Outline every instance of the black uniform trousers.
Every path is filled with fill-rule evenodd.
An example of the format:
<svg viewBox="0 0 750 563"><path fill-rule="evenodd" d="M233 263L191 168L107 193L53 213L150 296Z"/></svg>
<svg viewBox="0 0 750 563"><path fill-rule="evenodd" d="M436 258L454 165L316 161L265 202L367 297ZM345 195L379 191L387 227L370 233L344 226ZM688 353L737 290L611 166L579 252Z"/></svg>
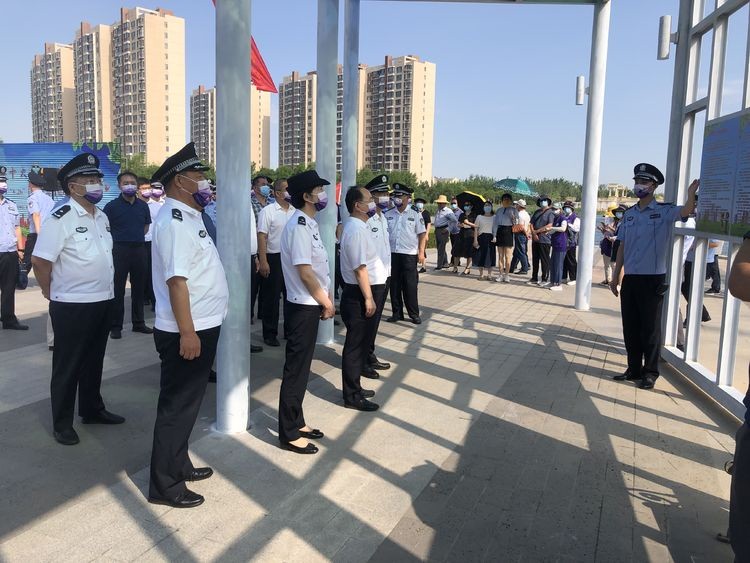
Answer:
<svg viewBox="0 0 750 563"><path fill-rule="evenodd" d="M750 426L745 421L736 434L736 446L732 474L730 500L729 533L732 548L735 553L735 563L746 563L750 562L750 523Z"/></svg>
<svg viewBox="0 0 750 563"><path fill-rule="evenodd" d="M161 361L160 389L154 430L150 472L149 498L173 499L186 489L185 480L194 468L188 454L188 441L199 412L216 352L221 326L197 331L201 344L200 356L192 360L186 360L180 356L180 334L158 330L154 330L154 342Z"/></svg>
<svg viewBox="0 0 750 563"><path fill-rule="evenodd" d="M262 331L264 340L278 337L279 310L279 300L283 295L284 301L285 313L284 317L286 318L286 290L280 257L280 253L271 253L267 255L270 272L268 277L263 279L263 283L260 289L260 298L259 311L262 318Z"/></svg>
<svg viewBox="0 0 750 563"><path fill-rule="evenodd" d="M51 301L49 305L49 313L55 336L55 343L52 361L52 372L50 388L53 424L54 430L60 432L72 428L74 416L76 390L78 394L78 414L82 417L93 416L105 408L100 392L103 364L110 327L113 299L99 302L83 303L74 303Z"/></svg>
<svg viewBox="0 0 750 563"><path fill-rule="evenodd" d="M377 331L377 318L375 313L370 317L365 316L365 299L358 284L352 284L344 283L340 305L341 317L347 329L345 341L342 352L342 371L343 397L346 404L362 399L360 377L368 361L370 341L374 341L374 335ZM385 294L385 284L370 286L376 307Z"/></svg>
<svg viewBox="0 0 750 563"><path fill-rule="evenodd" d="M577 247L568 248L568 249L564 257L563 265L562 278L572 281L576 281L577 277Z"/></svg>
<svg viewBox="0 0 750 563"><path fill-rule="evenodd" d="M620 294L623 332L627 355L628 367L633 377L649 376L655 379L659 376L659 363L662 334L661 322L664 294L666 290L665 275L630 275L626 274L623 279Z"/></svg>
<svg viewBox="0 0 750 563"><path fill-rule="evenodd" d="M681 294L686 299L687 303L686 316L689 317L690 313L690 287L692 282L693 262L689 261L685 261L683 268L683 280L681 286ZM704 304L702 310L702 322L708 322L711 318Z"/></svg>
<svg viewBox="0 0 750 563"><path fill-rule="evenodd" d="M531 281L539 281L539 270L541 264L541 281L546 283L549 279L549 276L551 260L551 244L541 243L537 241L532 241L532 274Z"/></svg>
<svg viewBox="0 0 750 563"><path fill-rule="evenodd" d="M260 275L255 266L258 256L257 254L252 256L251 261L251 277L250 281L251 291L251 319L255 314L255 306L262 286L264 282L264 278ZM262 320L262 308L259 304L257 318Z"/></svg>
<svg viewBox="0 0 750 563"><path fill-rule="evenodd" d="M721 278L718 255L715 255L713 262L707 263L706 278L711 280L711 290L715 292L721 292Z"/></svg>
<svg viewBox="0 0 750 563"><path fill-rule="evenodd" d="M152 245L151 241L145 241L146 265L146 270L144 296L146 301L148 301L153 307L155 304L155 296L153 288L152 269L152 253L151 255Z"/></svg>
<svg viewBox="0 0 750 563"><path fill-rule="evenodd" d="M126 282L129 274L131 287L131 319L133 327L144 327L144 291L147 267L145 242L114 242L112 251L114 270L114 290L115 298L111 329L116 330L122 330L124 318L124 299Z"/></svg>
<svg viewBox="0 0 750 563"><path fill-rule="evenodd" d="M435 236L437 247L437 268L443 268L449 266L449 262L447 256L446 247L450 237L449 229L446 225L445 227L435 227Z"/></svg>
<svg viewBox="0 0 750 563"><path fill-rule="evenodd" d="M31 272L32 267L31 262L32 254L38 237L37 233L29 233L27 236L25 245L24 250L23 260L22 261L27 272Z"/></svg>
<svg viewBox="0 0 750 563"><path fill-rule="evenodd" d="M417 288L418 280L417 267L417 255L397 253L392 253L391 258L391 278L390 295L392 311L392 315L400 319L404 319L404 304L410 318L414 318L419 317L418 293Z"/></svg>
<svg viewBox="0 0 750 563"><path fill-rule="evenodd" d="M300 437L299 430L306 425L302 407L310 372L310 367L314 354L319 322L322 310L319 305L309 305L293 303L287 301L285 310L288 316L285 321L286 337L285 361L280 392L278 417L279 423L279 440L284 443L294 441Z"/></svg>
<svg viewBox="0 0 750 563"><path fill-rule="evenodd" d="M369 349L367 360L368 365L374 364L378 362L378 359L375 353L375 343L386 300L389 293L391 278L388 277L380 295L379 298L375 297L375 292L373 292L376 304L376 311L374 317L374 328L370 336Z"/></svg>
<svg viewBox="0 0 750 563"><path fill-rule="evenodd" d="M4 325L18 322L15 313L15 295L19 264L19 259L16 251L10 252L0 252L0 320Z"/></svg>

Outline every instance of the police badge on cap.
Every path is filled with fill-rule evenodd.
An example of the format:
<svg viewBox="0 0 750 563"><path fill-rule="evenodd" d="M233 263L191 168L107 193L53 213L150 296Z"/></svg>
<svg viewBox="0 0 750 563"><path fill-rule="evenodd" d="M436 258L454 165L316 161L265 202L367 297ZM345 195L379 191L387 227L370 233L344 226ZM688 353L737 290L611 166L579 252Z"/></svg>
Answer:
<svg viewBox="0 0 750 563"><path fill-rule="evenodd" d="M0 182L7 182L7 178L6 173L7 175L7 170L6 166L0 166Z"/></svg>
<svg viewBox="0 0 750 563"><path fill-rule="evenodd" d="M383 174L377 176L368 182L365 187L368 191L373 192L380 192L389 190L388 181L388 176Z"/></svg>
<svg viewBox="0 0 750 563"><path fill-rule="evenodd" d="M75 176L92 176L104 177L99 168L99 160L96 155L89 153L81 153L73 158L60 169L57 177L63 189L67 194L67 185L69 180Z"/></svg>
<svg viewBox="0 0 750 563"><path fill-rule="evenodd" d="M634 168L634 179L643 179L655 182L658 185L663 184L665 180L663 175L659 169L652 165L647 163L639 163Z"/></svg>

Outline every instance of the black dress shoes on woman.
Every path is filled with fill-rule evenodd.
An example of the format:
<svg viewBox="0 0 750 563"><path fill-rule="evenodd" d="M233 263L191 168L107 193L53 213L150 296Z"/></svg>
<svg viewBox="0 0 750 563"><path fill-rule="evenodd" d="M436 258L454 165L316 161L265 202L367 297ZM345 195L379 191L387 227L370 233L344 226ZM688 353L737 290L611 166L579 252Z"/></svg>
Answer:
<svg viewBox="0 0 750 563"><path fill-rule="evenodd" d="M113 425L125 423L125 418L103 409L94 415L90 416L82 417L82 424L102 424Z"/></svg>
<svg viewBox="0 0 750 563"><path fill-rule="evenodd" d="M314 429L310 431L299 430L300 436L310 439L320 439L324 437L324 433L318 429Z"/></svg>
<svg viewBox="0 0 750 563"><path fill-rule="evenodd" d="M280 442L280 446L284 449L300 454L313 454L318 453L319 449L313 443L309 443L304 447L299 447L287 442Z"/></svg>
<svg viewBox="0 0 750 563"><path fill-rule="evenodd" d="M59 432L55 431L54 433L54 437L57 442L63 445L75 445L79 443L79 438L76 432L73 428L70 428Z"/></svg>
<svg viewBox="0 0 750 563"><path fill-rule="evenodd" d="M187 489L186 490L173 499L164 499L152 497L147 498L149 503L169 506L175 508L192 508L201 505L205 500L203 496Z"/></svg>
<svg viewBox="0 0 750 563"><path fill-rule="evenodd" d="M196 468L192 469L186 480L192 482L204 480L209 478L214 474L213 470L209 467L204 467L200 468Z"/></svg>

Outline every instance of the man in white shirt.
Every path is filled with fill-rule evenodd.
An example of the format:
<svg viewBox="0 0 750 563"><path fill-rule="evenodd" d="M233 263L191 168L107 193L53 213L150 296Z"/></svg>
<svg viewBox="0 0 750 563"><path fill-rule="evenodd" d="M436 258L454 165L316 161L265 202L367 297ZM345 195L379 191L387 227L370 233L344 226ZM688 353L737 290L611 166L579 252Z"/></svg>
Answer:
<svg viewBox="0 0 750 563"><path fill-rule="evenodd" d="M46 180L42 174L32 171L28 172L28 185L30 192L27 202L27 208L29 224L29 233L26 240L23 262L27 272L31 270L31 259L34 247L43 222L54 207L54 200L42 190L46 184Z"/></svg>
<svg viewBox="0 0 750 563"><path fill-rule="evenodd" d="M514 233L514 245L513 256L511 261L510 272L518 274L524 274L528 273L529 266L528 255L528 247L529 229L531 218L526 209L527 203L522 199L518 199L514 204L518 213L518 223L524 227L523 231ZM520 270L516 271L516 265L520 264Z"/></svg>
<svg viewBox="0 0 750 563"><path fill-rule="evenodd" d="M563 264L562 281L568 285L576 285L577 273L577 250L581 221L575 212L575 207L573 201L567 200L563 203L562 212L567 224L567 249Z"/></svg>
<svg viewBox="0 0 750 563"><path fill-rule="evenodd" d="M260 314L263 326L263 340L268 346L276 347L280 345L278 338L279 306L279 300L282 294L286 302L286 292L281 263L281 236L288 220L294 214L295 210L289 203L291 198L287 191L287 179L277 179L274 183L274 202L262 208L258 216L258 226L257 233L258 241L259 275L264 278L260 291Z"/></svg>
<svg viewBox="0 0 750 563"><path fill-rule="evenodd" d="M110 226L107 216L95 206L104 195L98 157L82 152L59 170L58 177L63 191L70 196L68 202L58 208L47 218L39 235L32 258L35 275L44 297L50 301L49 312L55 335L50 386L54 437L62 445L76 445L80 439L73 427L75 399L78 390L78 412L84 424L122 424L125 419L106 410L100 391L104 358L107 344L114 301L114 270Z"/></svg>
<svg viewBox="0 0 750 563"><path fill-rule="evenodd" d="M346 407L364 411L378 410L378 405L366 399L375 395L374 391L361 389L360 378L366 366L372 334L377 331L376 318L377 303L383 299L387 277L387 270L380 257L374 241L367 228L367 219L376 214L376 204L370 191L365 188L353 186L346 193L345 202L350 218L345 225L341 240L341 273L344 285L340 306L342 319L347 329L342 355L342 375L344 403Z"/></svg>
<svg viewBox="0 0 750 563"><path fill-rule="evenodd" d="M202 216L203 209L211 199L211 186L204 173L209 168L201 163L191 142L174 155L170 156L154 174L153 180L166 186L167 198L152 228L152 249L153 283L156 300L154 341L161 360L161 378L150 470L149 502L179 508L191 508L204 503L204 497L186 488L186 482L208 479L213 473L211 467L195 468L188 455L188 441L203 398L216 352L221 326L227 312L228 290L225 273L216 248L205 227Z"/></svg>

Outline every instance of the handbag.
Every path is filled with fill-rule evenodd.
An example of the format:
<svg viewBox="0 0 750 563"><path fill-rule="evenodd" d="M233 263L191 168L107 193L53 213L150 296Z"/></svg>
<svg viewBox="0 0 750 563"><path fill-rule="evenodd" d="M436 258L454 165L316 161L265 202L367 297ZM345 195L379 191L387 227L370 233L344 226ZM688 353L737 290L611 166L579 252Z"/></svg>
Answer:
<svg viewBox="0 0 750 563"><path fill-rule="evenodd" d="M514 234L517 233L525 233L526 229L524 225L522 224L518 223L512 225L512 231Z"/></svg>

